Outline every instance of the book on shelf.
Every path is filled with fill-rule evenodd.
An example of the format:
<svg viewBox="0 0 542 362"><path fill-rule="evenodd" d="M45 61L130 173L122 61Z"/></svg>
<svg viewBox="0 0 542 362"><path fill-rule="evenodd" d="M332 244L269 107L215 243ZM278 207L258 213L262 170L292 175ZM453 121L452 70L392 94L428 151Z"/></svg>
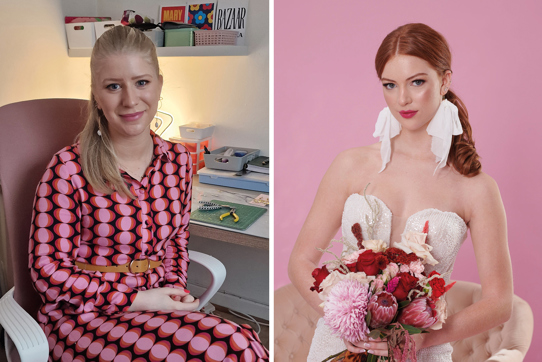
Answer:
<svg viewBox="0 0 542 362"><path fill-rule="evenodd" d="M238 33L236 45L245 45L245 33L247 21L248 7L249 0L218 0L213 21L213 30L231 30L240 32Z"/></svg>
<svg viewBox="0 0 542 362"><path fill-rule="evenodd" d="M183 23L187 23L187 3L185 2L177 5L171 6L160 6L159 15L159 19L158 17L160 23L171 22Z"/></svg>
<svg viewBox="0 0 542 362"><path fill-rule="evenodd" d="M260 156L248 162L247 166L247 170L255 172L264 173L269 174L269 168L270 158L267 156Z"/></svg>
<svg viewBox="0 0 542 362"><path fill-rule="evenodd" d="M197 26L201 30L212 30L213 26L213 22L215 6L215 2L200 3L188 2L188 23Z"/></svg>

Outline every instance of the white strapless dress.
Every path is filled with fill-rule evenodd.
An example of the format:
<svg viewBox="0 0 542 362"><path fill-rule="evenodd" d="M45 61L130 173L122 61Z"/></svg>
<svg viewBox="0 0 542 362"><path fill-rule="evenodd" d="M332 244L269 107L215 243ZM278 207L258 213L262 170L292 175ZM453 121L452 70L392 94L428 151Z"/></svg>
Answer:
<svg viewBox="0 0 542 362"><path fill-rule="evenodd" d="M442 274L450 272L445 278L447 284L450 280L450 276L458 252L467 235L467 226L463 219L455 213L442 211L435 209L425 209L410 216L407 220L404 231L413 231L422 232L426 221L429 220L429 230L426 242L433 247L432 255L439 262L436 266L424 265L428 274L434 270ZM370 208L363 195L353 194L346 200L342 218L342 236L355 245L357 241L351 230L353 224L357 223L361 224L363 240L368 240L367 229L367 221L374 223L373 232L373 239L385 240L389 246L392 222L392 213L385 203L372 195L366 195L371 204L378 203L381 212L376 220L372 220L373 216ZM309 353L307 362L319 362L347 348L340 338L334 335L321 318L318 322ZM450 344L442 344L417 351L417 358L419 362L452 362L452 348Z"/></svg>

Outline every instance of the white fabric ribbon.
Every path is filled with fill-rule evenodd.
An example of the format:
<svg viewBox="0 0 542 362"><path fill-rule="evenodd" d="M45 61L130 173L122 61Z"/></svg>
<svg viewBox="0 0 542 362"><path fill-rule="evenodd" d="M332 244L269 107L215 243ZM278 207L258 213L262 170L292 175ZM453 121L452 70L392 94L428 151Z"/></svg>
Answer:
<svg viewBox="0 0 542 362"><path fill-rule="evenodd" d="M453 135L461 135L463 131L456 106L447 100L443 100L440 105L434 117L429 124L427 128L428 134L432 136L432 140L431 151L435 154L437 165L435 172L446 165ZM383 171L391 158L391 139L399 134L401 130L401 125L391 113L387 106L379 114L373 137L379 137L382 143L381 148L382 167L379 173Z"/></svg>
<svg viewBox="0 0 542 362"><path fill-rule="evenodd" d="M453 135L459 135L463 133L463 131L458 113L458 107L447 100L443 100L433 119L427 127L427 133L432 136L432 141L431 150L436 156L436 161L438 164L434 173L435 174L438 169L446 166L448 156L451 145Z"/></svg>
<svg viewBox="0 0 542 362"><path fill-rule="evenodd" d="M378 117L374 132L373 137L379 137L382 144L380 149L382 161L382 167L379 173L385 169L386 165L391 159L391 139L399 134L401 130L401 124L397 120L392 114L388 107L385 107L380 113Z"/></svg>

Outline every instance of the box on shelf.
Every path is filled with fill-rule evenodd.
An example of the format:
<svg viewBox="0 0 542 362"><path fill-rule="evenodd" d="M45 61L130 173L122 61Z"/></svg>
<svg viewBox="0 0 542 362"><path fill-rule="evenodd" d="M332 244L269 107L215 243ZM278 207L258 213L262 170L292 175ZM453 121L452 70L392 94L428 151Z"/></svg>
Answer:
<svg viewBox="0 0 542 362"><path fill-rule="evenodd" d="M237 37L239 33L238 31L226 30L196 30L195 33L195 46L218 45L236 45Z"/></svg>
<svg viewBox="0 0 542 362"><path fill-rule="evenodd" d="M164 47L164 31L158 28L150 30L144 31L144 34L152 40L156 47Z"/></svg>
<svg viewBox="0 0 542 362"><path fill-rule="evenodd" d="M68 45L70 49L83 48L92 48L96 40L95 26L93 22L84 22L82 23L73 23L65 24L68 41Z"/></svg>
<svg viewBox="0 0 542 362"><path fill-rule="evenodd" d="M195 139L189 139L177 137L172 137L168 140L175 143L180 143L184 145L191 154L192 162L192 169L194 174L197 174L199 170L205 167L204 152L204 146L210 148L211 137L199 140Z"/></svg>
<svg viewBox="0 0 542 362"><path fill-rule="evenodd" d="M198 179L200 183L239 188L249 190L264 192L269 192L269 175L260 173L253 172L236 177L235 172L230 171L214 170L206 167L198 171Z"/></svg>
<svg viewBox="0 0 542 362"><path fill-rule="evenodd" d="M103 33L115 26L120 25L121 25L121 21L119 20L115 20L117 21L107 21L95 22L94 25L96 37L97 40Z"/></svg>
<svg viewBox="0 0 542 362"><path fill-rule="evenodd" d="M203 139L209 137L211 137L214 131L214 125L210 124L190 123L183 125L179 126L180 132L182 138L197 139Z"/></svg>
<svg viewBox="0 0 542 362"><path fill-rule="evenodd" d="M165 32L165 39L164 43L165 47L186 46L194 46L194 28L181 28L179 29L167 29L163 32Z"/></svg>
<svg viewBox="0 0 542 362"><path fill-rule="evenodd" d="M255 158L259 156L260 150L256 149L252 149L239 147L225 146L213 151L209 154L204 154L204 158L205 162L207 168L222 170L234 171L238 171L242 170L245 164ZM226 151L231 148L237 153L238 152L247 153L242 156L237 156L233 155L229 156L225 156L224 153Z"/></svg>

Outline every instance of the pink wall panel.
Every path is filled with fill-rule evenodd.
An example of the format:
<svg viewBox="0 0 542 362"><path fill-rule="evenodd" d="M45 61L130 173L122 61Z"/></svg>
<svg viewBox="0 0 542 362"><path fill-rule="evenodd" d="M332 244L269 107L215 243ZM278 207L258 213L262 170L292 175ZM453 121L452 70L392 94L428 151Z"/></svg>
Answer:
<svg viewBox="0 0 542 362"><path fill-rule="evenodd" d="M289 283L286 267L291 250L310 207L320 180L333 159L341 150L376 142L372 135L379 111L386 106L374 68L374 57L382 39L393 29L408 22L424 22L440 32L448 39L453 55L453 89L462 98L468 109L478 152L482 157L483 170L498 182L507 213L509 242L514 271L515 292L530 303L535 313L535 341L542 338L542 332L538 326L542 321L542 289L537 281L542 260L542 238L538 229L542 221L542 88L542 25L540 18L542 7L539 2L479 1L458 0L451 2L422 0L418 1L297 1L275 0L275 190L274 279L276 288ZM478 282L474 253L470 239L462 246L452 278ZM542 345L533 343L526 361L542 361Z"/></svg>

